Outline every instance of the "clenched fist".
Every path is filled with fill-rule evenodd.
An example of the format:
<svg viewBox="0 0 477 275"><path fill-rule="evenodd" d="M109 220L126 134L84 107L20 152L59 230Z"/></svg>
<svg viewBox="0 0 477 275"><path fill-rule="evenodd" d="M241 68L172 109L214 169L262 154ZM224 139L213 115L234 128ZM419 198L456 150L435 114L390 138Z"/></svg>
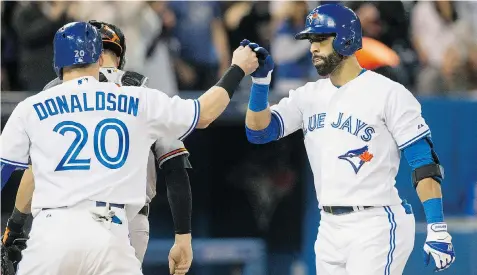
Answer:
<svg viewBox="0 0 477 275"><path fill-rule="evenodd" d="M256 54L250 47L246 46L239 46L233 53L232 61L232 65L236 65L240 67L245 73L245 75L248 75L254 72L259 66L259 64L258 59Z"/></svg>

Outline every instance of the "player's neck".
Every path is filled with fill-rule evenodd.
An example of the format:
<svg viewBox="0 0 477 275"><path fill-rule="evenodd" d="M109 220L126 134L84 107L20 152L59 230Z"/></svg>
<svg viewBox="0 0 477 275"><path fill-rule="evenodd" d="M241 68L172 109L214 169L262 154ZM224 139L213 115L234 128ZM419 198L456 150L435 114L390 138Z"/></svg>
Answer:
<svg viewBox="0 0 477 275"><path fill-rule="evenodd" d="M98 80L99 78L99 71L90 69L75 69L77 70L64 71L63 74L63 80L64 82L67 81L83 77L89 77L87 76L93 77Z"/></svg>
<svg viewBox="0 0 477 275"><path fill-rule="evenodd" d="M330 79L333 85L340 87L344 85L355 78L359 76L359 75L363 69L359 64L355 56L353 55L344 60L333 72L330 76Z"/></svg>
<svg viewBox="0 0 477 275"><path fill-rule="evenodd" d="M118 63L118 59L115 55L107 53L109 54L103 54L103 62L102 67L105 68L117 68L119 64Z"/></svg>

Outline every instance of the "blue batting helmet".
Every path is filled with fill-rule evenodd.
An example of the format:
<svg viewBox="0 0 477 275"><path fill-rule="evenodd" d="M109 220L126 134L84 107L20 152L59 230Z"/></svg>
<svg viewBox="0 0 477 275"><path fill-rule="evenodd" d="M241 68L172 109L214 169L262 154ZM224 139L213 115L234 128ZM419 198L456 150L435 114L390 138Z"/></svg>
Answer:
<svg viewBox="0 0 477 275"><path fill-rule="evenodd" d="M54 39L54 68L57 75L62 79L62 68L73 65L90 64L97 62L102 52L102 41L101 36L97 28L86 22L73 22L65 25L56 32Z"/></svg>
<svg viewBox="0 0 477 275"><path fill-rule="evenodd" d="M328 4L317 7L306 16L305 29L294 36L298 40L308 39L314 35L335 35L335 38L333 42L333 49L339 54L345 56L349 56L353 54L358 50L362 48L362 32L360 20L352 10L344 6L336 4Z"/></svg>

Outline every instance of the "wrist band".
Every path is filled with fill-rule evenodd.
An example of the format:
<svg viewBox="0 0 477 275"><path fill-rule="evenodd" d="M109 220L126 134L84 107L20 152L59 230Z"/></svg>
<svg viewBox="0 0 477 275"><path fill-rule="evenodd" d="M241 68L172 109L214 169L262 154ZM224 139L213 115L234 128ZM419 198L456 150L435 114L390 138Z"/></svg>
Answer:
<svg viewBox="0 0 477 275"><path fill-rule="evenodd" d="M444 221L443 212L443 208L442 199L440 198L432 198L434 199L430 199L423 202L424 211L426 216L426 220L428 224L442 222Z"/></svg>
<svg viewBox="0 0 477 275"><path fill-rule="evenodd" d="M23 230L23 227L26 221L30 214L25 214L21 212L15 207L10 218L8 220L7 225L10 229L11 230L15 232L19 232Z"/></svg>
<svg viewBox="0 0 477 275"><path fill-rule="evenodd" d="M268 97L269 87L268 85L264 85L253 83L251 89L250 97L248 106L251 111L258 112L265 110L268 106Z"/></svg>
<svg viewBox="0 0 477 275"><path fill-rule="evenodd" d="M231 99L235 91L239 85L245 75L245 72L237 65L233 64L225 73L215 86L221 87L225 89L226 90L228 94L230 99Z"/></svg>

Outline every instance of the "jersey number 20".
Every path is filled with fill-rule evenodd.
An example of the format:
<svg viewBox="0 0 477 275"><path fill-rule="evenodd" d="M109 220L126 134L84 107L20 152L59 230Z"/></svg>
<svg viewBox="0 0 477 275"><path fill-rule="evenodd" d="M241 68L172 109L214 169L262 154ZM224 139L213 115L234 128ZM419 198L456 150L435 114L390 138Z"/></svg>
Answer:
<svg viewBox="0 0 477 275"><path fill-rule="evenodd" d="M126 125L118 119L109 118L101 121L95 126L93 141L94 145L94 153L99 162L106 167L112 169L117 169L123 166L127 158L129 149L129 134ZM76 134L76 138L75 139L57 166L55 171L74 170L90 170L90 158L86 159L78 159L78 156L83 148L86 144L88 139L88 131L82 124L71 121L63 121L55 126L54 131L62 135L63 135L67 132L72 132ZM111 157L106 150L106 133L110 130L114 130L117 134L119 140L118 145L118 151L115 157Z"/></svg>

